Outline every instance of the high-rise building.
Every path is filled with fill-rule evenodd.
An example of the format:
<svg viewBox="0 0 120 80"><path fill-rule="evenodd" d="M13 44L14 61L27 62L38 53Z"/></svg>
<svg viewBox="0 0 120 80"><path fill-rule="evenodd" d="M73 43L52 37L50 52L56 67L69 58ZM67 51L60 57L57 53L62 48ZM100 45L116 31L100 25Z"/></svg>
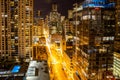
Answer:
<svg viewBox="0 0 120 80"><path fill-rule="evenodd" d="M81 6L78 6L78 9L76 10L79 15L77 18L80 20L80 26L77 27L77 31L76 32L80 31L79 35L77 32L77 34L79 37L80 41L80 45L79 47L80 51L77 56L79 61L80 69L83 69L78 71L79 72L83 74L80 74L82 80L86 80L90 79L95 80L102 80L107 78L108 76L106 75L112 75L113 69L113 59L114 45L115 27L115 4L114 2L110 2L106 0L87 0L83 2ZM74 16L76 13L75 11Z"/></svg>
<svg viewBox="0 0 120 80"><path fill-rule="evenodd" d="M114 56L114 66L113 64L114 68L114 74L115 76L120 78L120 65L119 67L120 63L120 0L116 0L116 27L115 40L114 51L115 49Z"/></svg>
<svg viewBox="0 0 120 80"><path fill-rule="evenodd" d="M53 3L55 4L52 4L52 10L49 15L49 30L50 34L61 34L62 32L62 27L60 26L61 20L61 16L59 12L58 14L57 8L57 4Z"/></svg>
<svg viewBox="0 0 120 80"><path fill-rule="evenodd" d="M1 16L0 21L0 59L5 59L3 60L12 59L15 57L21 57L30 58L32 53L31 46L32 48L32 34L33 18L33 0L0 0L0 18Z"/></svg>
<svg viewBox="0 0 120 80"><path fill-rule="evenodd" d="M44 35L44 28L45 30L44 25L44 21L42 17L41 19L40 12L41 11L38 11L38 15L35 17L34 18L34 25L32 29L33 30L32 33L32 44L33 50L32 55L32 59L36 59L40 60L41 58L42 57L44 56L47 57L45 56L46 54L45 50L46 52L45 45L46 42L44 41L46 41ZM46 60L47 60L47 59L46 58Z"/></svg>
<svg viewBox="0 0 120 80"><path fill-rule="evenodd" d="M72 13L74 12L72 10L68 10L68 17L69 19L73 17Z"/></svg>
<svg viewBox="0 0 120 80"><path fill-rule="evenodd" d="M61 42L62 38L62 28L63 30L61 23L62 19L61 21L61 16L57 9L57 5L58 4L54 3L52 5L52 10L49 15L48 17L48 21L49 33L49 37L52 45L54 43L57 45L58 49L63 49L61 48L62 46L62 40Z"/></svg>

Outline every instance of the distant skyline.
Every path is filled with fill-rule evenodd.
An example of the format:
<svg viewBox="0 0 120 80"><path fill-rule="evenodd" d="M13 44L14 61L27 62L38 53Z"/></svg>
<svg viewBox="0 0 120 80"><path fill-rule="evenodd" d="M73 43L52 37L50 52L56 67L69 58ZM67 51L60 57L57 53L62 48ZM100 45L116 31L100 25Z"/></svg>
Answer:
<svg viewBox="0 0 120 80"><path fill-rule="evenodd" d="M44 17L46 17L44 16L50 13L48 12L50 12L52 8L50 7L52 7L52 3L56 2L54 3L58 4L58 12L62 14L61 15L67 16L68 10L73 8L73 4L78 0L34 0L34 9L35 11L40 10L41 12L41 16ZM84 0L80 0L78 1L82 1Z"/></svg>

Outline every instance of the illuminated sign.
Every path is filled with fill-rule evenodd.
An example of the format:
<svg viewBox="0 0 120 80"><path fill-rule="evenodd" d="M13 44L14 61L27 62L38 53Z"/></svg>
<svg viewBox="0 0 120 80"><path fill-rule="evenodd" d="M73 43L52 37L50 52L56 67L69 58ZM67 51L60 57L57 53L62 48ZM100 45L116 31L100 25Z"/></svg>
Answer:
<svg viewBox="0 0 120 80"><path fill-rule="evenodd" d="M104 8L108 8L115 7L115 3L107 3L107 0L86 0L83 4L83 8L92 7L97 7Z"/></svg>

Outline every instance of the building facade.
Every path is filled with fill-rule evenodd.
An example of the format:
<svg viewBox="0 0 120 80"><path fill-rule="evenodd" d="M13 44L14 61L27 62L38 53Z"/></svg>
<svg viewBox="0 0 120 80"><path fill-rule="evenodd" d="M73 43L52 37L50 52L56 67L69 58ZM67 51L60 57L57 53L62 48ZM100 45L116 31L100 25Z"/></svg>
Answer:
<svg viewBox="0 0 120 80"><path fill-rule="evenodd" d="M58 14L57 8L57 4L52 4L52 10L49 15L49 32L50 36L52 34L61 34L62 32L62 27L60 26L61 20L61 16L59 12Z"/></svg>
<svg viewBox="0 0 120 80"><path fill-rule="evenodd" d="M32 53L31 46L32 48L32 34L33 18L33 0L0 0L0 17L1 15L0 24L0 59L5 59L3 60L12 59L14 57L23 57L23 58L25 57L30 58Z"/></svg>
<svg viewBox="0 0 120 80"><path fill-rule="evenodd" d="M44 32L45 28L44 25L44 21L42 17L41 19L39 14L38 16L34 18L34 25L32 31L33 29L32 34L32 48L33 46L32 59L35 60L42 60L44 57L46 61L47 60L46 56L47 58L46 47L45 48L46 41L44 35L45 35Z"/></svg>
<svg viewBox="0 0 120 80"><path fill-rule="evenodd" d="M79 36L80 42L79 48L80 50L78 53L78 60L80 67L83 70L77 71L83 74L80 74L80 75L83 80L88 80L86 79L94 80L96 79L101 80L106 79L108 74L112 75L113 69L113 59L114 45L115 27L115 3L111 2L111 4L109 1L105 0L87 0L83 2L81 6L78 6L78 9L76 10L78 15L78 19L80 20L80 26L77 27L77 30L81 33L77 34Z"/></svg>
<svg viewBox="0 0 120 80"><path fill-rule="evenodd" d="M53 44L57 45L57 46L59 50L61 49L62 51L62 42L63 44L62 39L62 32L63 34L62 29L63 29L61 23L61 16L57 9L58 8L56 3L53 3L52 6L52 10L48 16L48 28L49 32L48 30L49 34L49 39L52 45Z"/></svg>
<svg viewBox="0 0 120 80"><path fill-rule="evenodd" d="M120 65L119 67L120 63L120 0L115 0L117 1L116 4L116 27L115 40L115 46L114 44L115 49L113 50L115 50L114 55L114 66L113 64L114 68L114 75L119 78L120 78Z"/></svg>

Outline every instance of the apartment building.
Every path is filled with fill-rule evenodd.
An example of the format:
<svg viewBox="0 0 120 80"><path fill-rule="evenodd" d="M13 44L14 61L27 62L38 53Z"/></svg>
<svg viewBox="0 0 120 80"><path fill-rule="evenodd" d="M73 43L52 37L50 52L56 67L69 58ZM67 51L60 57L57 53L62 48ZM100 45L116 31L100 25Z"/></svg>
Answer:
<svg viewBox="0 0 120 80"><path fill-rule="evenodd" d="M0 60L6 60L20 57L25 58L30 58L32 53L31 46L32 48L32 34L33 18L33 0L0 0Z"/></svg>

